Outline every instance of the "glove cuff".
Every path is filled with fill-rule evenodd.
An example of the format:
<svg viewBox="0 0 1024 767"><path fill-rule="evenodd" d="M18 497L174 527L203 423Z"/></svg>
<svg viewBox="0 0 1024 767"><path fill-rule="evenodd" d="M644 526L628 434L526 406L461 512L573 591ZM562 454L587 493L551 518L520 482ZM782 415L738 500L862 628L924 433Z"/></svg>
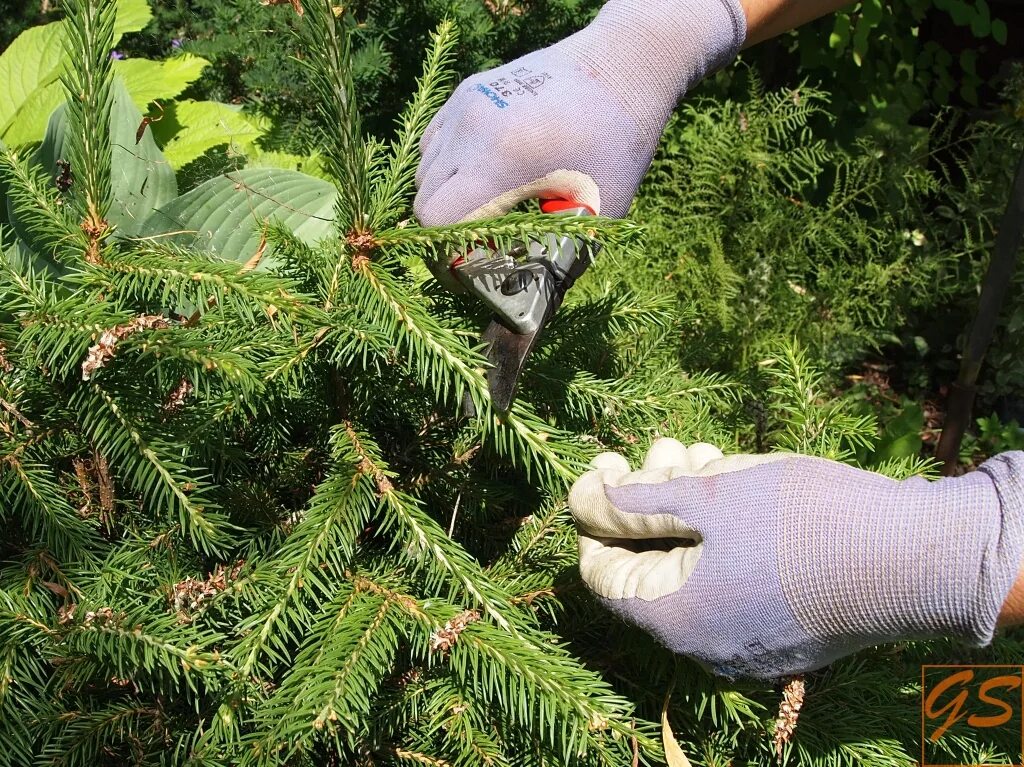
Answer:
<svg viewBox="0 0 1024 767"><path fill-rule="evenodd" d="M784 593L797 619L808 635L843 654L875 643L951 635L981 646L991 642L1000 610L1016 578L1024 553L1024 452L999 455L969 475L930 482L919 477L897 482L846 467L837 467L826 474L810 471L811 463L798 464L784 484L780 533L779 570ZM811 493L819 508L811 512L800 500ZM828 487L818 487L831 474Z"/></svg>
<svg viewBox="0 0 1024 767"><path fill-rule="evenodd" d="M993 537L986 551L979 578L979 594L976 621L977 630L973 638L980 646L989 643L993 637L1000 612L1018 576L1024 557L1024 452L1006 452L987 461L977 470L991 478L999 503L996 524L998 531Z"/></svg>
<svg viewBox="0 0 1024 767"><path fill-rule="evenodd" d="M606 83L611 91L618 94L646 129L659 135L679 99L700 80L728 64L737 55L746 39L746 18L738 0L608 0L592 24L556 46L575 59L591 74Z"/></svg>

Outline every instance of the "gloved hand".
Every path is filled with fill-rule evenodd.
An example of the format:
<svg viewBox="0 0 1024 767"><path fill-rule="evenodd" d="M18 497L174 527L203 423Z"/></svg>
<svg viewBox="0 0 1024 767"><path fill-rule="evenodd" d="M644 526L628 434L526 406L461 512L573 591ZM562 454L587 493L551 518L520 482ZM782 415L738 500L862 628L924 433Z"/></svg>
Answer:
<svg viewBox="0 0 1024 767"><path fill-rule="evenodd" d="M416 214L423 225L437 225L504 214L522 200L543 197L572 199L607 217L624 217L650 163L661 133L676 103L689 87L733 58L745 39L745 18L738 0L609 0L592 24L557 44L465 80L427 128L421 142L422 161L417 176Z"/></svg>
<svg viewBox="0 0 1024 767"><path fill-rule="evenodd" d="M787 454L723 456L716 448L701 443L688 447L668 438L654 444L641 471L632 473L624 458L612 453L601 455L571 490L570 505L580 531L580 570L586 584L611 611L651 633L670 650L690 656L720 675L772 678L816 669L858 649L889 641L932 636L956 636L980 646L990 642L1001 607L1016 577L1024 555L1024 453L1009 453L993 458L968 475L931 482L917 477L899 482L836 462Z"/></svg>

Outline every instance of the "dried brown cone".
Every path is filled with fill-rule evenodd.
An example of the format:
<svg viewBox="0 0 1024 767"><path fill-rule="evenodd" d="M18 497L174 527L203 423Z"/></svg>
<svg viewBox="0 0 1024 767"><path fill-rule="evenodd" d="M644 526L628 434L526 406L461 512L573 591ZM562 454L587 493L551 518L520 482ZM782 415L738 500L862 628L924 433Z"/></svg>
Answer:
<svg viewBox="0 0 1024 767"><path fill-rule="evenodd" d="M443 628L433 633L430 639L430 651L446 653L451 650L461 633L471 624L479 620L481 616L477 610L467 610L455 616L447 622Z"/></svg>
<svg viewBox="0 0 1024 767"><path fill-rule="evenodd" d="M238 576L244 564L244 560L240 560L229 569L221 564L203 581L189 576L184 580L173 585L169 598L170 606L177 615L179 624L191 623L195 614L201 611L205 603L227 588Z"/></svg>
<svg viewBox="0 0 1024 767"><path fill-rule="evenodd" d="M103 367L115 356L118 342L127 337L141 331L169 327L168 319L158 315L141 315L134 318L131 322L108 329L103 331L97 342L89 348L87 358L82 365L82 379L86 381L90 380L93 374Z"/></svg>
<svg viewBox="0 0 1024 767"><path fill-rule="evenodd" d="M783 697L775 724L774 733L774 742L776 757L781 760L785 746L792 740L798 721L800 711L803 705L805 692L805 681L803 675L798 675L789 679L783 689Z"/></svg>
<svg viewBox="0 0 1024 767"><path fill-rule="evenodd" d="M186 378L182 378L179 383L169 394L163 405L164 411L170 413L177 413L182 409L186 400L193 391L195 386Z"/></svg>
<svg viewBox="0 0 1024 767"><path fill-rule="evenodd" d="M6 345L2 342L0 342L0 372L9 373L14 370L14 366L9 360L6 355L7 349Z"/></svg>

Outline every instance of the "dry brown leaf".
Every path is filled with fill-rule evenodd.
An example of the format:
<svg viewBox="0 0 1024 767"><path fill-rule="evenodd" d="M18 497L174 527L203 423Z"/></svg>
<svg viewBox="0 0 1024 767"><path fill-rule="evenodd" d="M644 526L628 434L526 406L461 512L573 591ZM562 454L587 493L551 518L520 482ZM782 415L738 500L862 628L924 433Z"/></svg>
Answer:
<svg viewBox="0 0 1024 767"><path fill-rule="evenodd" d="M68 598L70 595L67 589L63 586L61 584L49 581L41 581L40 584L56 595L62 598Z"/></svg>
<svg viewBox="0 0 1024 767"><path fill-rule="evenodd" d="M242 267L242 273L246 273L251 271L257 267L261 261L266 251L267 243L265 233L263 233L257 248L254 254Z"/></svg>
<svg viewBox="0 0 1024 767"><path fill-rule="evenodd" d="M675 737L670 725L668 716L671 691L665 696L661 717L662 740L667 767L691 767L691 764L682 749Z"/></svg>
<svg viewBox="0 0 1024 767"><path fill-rule="evenodd" d="M301 0L261 0L261 5L272 6L290 4L299 17L304 16L304 9L300 1Z"/></svg>

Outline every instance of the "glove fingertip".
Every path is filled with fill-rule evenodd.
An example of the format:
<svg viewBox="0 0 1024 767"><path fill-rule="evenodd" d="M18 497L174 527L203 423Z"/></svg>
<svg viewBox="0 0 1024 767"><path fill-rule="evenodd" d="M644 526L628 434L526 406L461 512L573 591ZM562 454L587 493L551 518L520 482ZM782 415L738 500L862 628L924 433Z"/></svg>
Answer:
<svg viewBox="0 0 1024 767"><path fill-rule="evenodd" d="M613 452L606 452L598 455L589 464L590 469L595 470L608 470L618 472L629 472L631 468L627 460L620 454Z"/></svg>
<svg viewBox="0 0 1024 767"><path fill-rule="evenodd" d="M672 467L681 467L687 469L691 466L687 448L684 444L674 438L661 438L653 443L643 463L643 470L648 470Z"/></svg>
<svg viewBox="0 0 1024 767"><path fill-rule="evenodd" d="M696 443L688 447L687 451L691 469L696 472L701 470L712 461L720 459L724 457L723 452L716 446L706 443Z"/></svg>

